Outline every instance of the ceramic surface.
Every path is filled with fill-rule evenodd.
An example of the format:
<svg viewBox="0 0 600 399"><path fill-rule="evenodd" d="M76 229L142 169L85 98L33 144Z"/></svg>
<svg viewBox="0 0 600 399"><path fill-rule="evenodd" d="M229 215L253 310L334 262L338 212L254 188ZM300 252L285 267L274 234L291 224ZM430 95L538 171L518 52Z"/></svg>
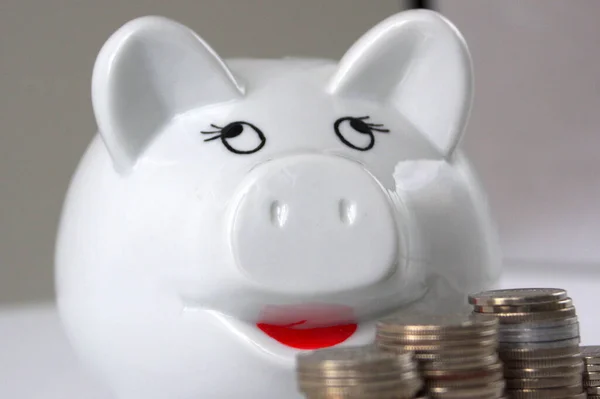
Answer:
<svg viewBox="0 0 600 399"><path fill-rule="evenodd" d="M93 107L99 129L75 173L65 203L57 241L56 280L59 309L71 343L87 366L110 385L118 399L262 398L299 398L294 379L294 363L297 352L338 345L361 345L374 340L374 319L397 311L448 312L463 306L467 293L491 287L499 278L500 266L496 235L485 197L473 171L458 148L471 106L472 78L470 55L461 36L449 22L434 12L419 10L398 13L381 22L356 42L339 62L314 59L240 59L223 61L200 37L179 23L160 17L142 17L126 24L109 38L97 58L92 79Z"/></svg>

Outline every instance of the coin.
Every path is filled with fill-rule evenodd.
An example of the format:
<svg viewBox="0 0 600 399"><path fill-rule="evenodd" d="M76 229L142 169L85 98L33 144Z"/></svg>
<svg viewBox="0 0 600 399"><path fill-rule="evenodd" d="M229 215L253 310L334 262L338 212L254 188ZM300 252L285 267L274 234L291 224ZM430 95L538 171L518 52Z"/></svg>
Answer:
<svg viewBox="0 0 600 399"><path fill-rule="evenodd" d="M340 378L371 379L375 378L376 379L383 376L388 377L392 377L401 373L416 372L417 368L415 364L397 369L385 368L364 370L366 369L337 369L333 368L317 370L297 370L297 376L299 379L332 378Z"/></svg>
<svg viewBox="0 0 600 399"><path fill-rule="evenodd" d="M498 398L502 396L505 388L505 382L501 380L499 381L494 381L476 388L470 387L466 388L448 387L432 387L428 388L428 396L431 398L458 399L481 398Z"/></svg>
<svg viewBox="0 0 600 399"><path fill-rule="evenodd" d="M581 349L581 353L582 357L587 364L600 364L600 346L582 346Z"/></svg>
<svg viewBox="0 0 600 399"><path fill-rule="evenodd" d="M600 398L600 346L582 346L581 351L582 359L585 365L585 370L583 373L583 385L589 395L588 398L593 398L595 397Z"/></svg>
<svg viewBox="0 0 600 399"><path fill-rule="evenodd" d="M470 349L482 347L498 347L498 342L497 338L488 338L456 340L421 340L407 339L404 337L396 337L391 339L377 335L379 342L384 342L388 344L394 344L401 345L408 351L416 351L421 350L425 351L438 349L442 350L447 349L462 348L466 348Z"/></svg>
<svg viewBox="0 0 600 399"><path fill-rule="evenodd" d="M489 306L504 305L523 305L535 303L551 302L567 298L567 293L564 289L554 288L520 288L514 289L492 290L469 295L469 303L473 305Z"/></svg>
<svg viewBox="0 0 600 399"><path fill-rule="evenodd" d="M343 397L354 398L408 399L414 397L424 385L411 352L398 350L394 352L383 352L374 345L352 347L336 347L298 354L296 358L296 375L298 390L310 399Z"/></svg>
<svg viewBox="0 0 600 399"><path fill-rule="evenodd" d="M486 355L464 356L453 358L446 357L442 359L422 359L420 367L423 372L427 370L458 370L469 369L488 366L500 362L497 353Z"/></svg>
<svg viewBox="0 0 600 399"><path fill-rule="evenodd" d="M561 357L552 357L544 359L511 360L503 360L504 368L510 369L514 368L518 369L533 368L541 368L563 366L583 365L584 364L579 354L574 355Z"/></svg>
<svg viewBox="0 0 600 399"><path fill-rule="evenodd" d="M508 379L506 381L507 388L552 388L576 385L581 383L581 375L568 375L566 376L552 377L530 378Z"/></svg>
<svg viewBox="0 0 600 399"><path fill-rule="evenodd" d="M538 368L505 369L504 372L505 377L510 378L534 378L557 377L568 375L582 375L584 368L583 362L579 364L577 364L566 366L558 366Z"/></svg>
<svg viewBox="0 0 600 399"><path fill-rule="evenodd" d="M582 390L581 386L571 386L573 387L568 387L548 389L527 389L511 390L509 391L511 398L516 399L586 399L586 394Z"/></svg>
<svg viewBox="0 0 600 399"><path fill-rule="evenodd" d="M530 322L521 322L516 325L512 324L503 324L498 327L499 332L518 332L524 329L540 329L553 328L575 324L578 324L578 318L575 316L560 319L538 320Z"/></svg>
<svg viewBox="0 0 600 399"><path fill-rule="evenodd" d="M573 306L573 302L571 298L566 298L557 301L551 302L534 303L519 305L500 305L490 306L478 305L474 306L474 311L480 313L505 313L528 312L548 311L564 309Z"/></svg>
<svg viewBox="0 0 600 399"><path fill-rule="evenodd" d="M454 379L466 378L467 376L472 377L480 377L492 374L496 374L502 371L502 364L497 361L496 362L483 366L458 368L456 367L447 369L447 368L432 369L432 368L422 370L422 375L426 377L450 377Z"/></svg>
<svg viewBox="0 0 600 399"><path fill-rule="evenodd" d="M427 334L420 332L398 331L390 331L380 330L376 334L384 339L393 339L397 337L400 337L405 340L414 341L425 341L458 340L484 338L491 338L495 339L498 334L498 329L494 326L487 329L460 331L443 331L435 333Z"/></svg>
<svg viewBox="0 0 600 399"><path fill-rule="evenodd" d="M498 381L504 381L502 372L495 372L495 373L486 375L450 378L430 377L425 379L425 383L426 391L433 387L442 388L458 388L475 391L487 386Z"/></svg>
<svg viewBox="0 0 600 399"><path fill-rule="evenodd" d="M563 340L552 341L538 342L500 342L499 347L501 351L505 349L514 349L525 348L533 350L538 349L548 349L564 347L570 347L578 345L580 342L580 338L580 337Z"/></svg>
<svg viewBox="0 0 600 399"><path fill-rule="evenodd" d="M600 380L600 372L595 372L587 370L586 369L585 376L586 378L590 380Z"/></svg>
<svg viewBox="0 0 600 399"><path fill-rule="evenodd" d="M374 386L390 382L399 383L404 381L409 383L409 385L414 381L419 381L419 374L415 371L409 371L411 372L399 373L388 372L384 373L374 373L369 376L353 377L319 378L315 378L315 376L298 375L298 380L305 389L313 387L320 387L324 386L331 387L347 387L363 385L368 386L372 385Z"/></svg>
<svg viewBox="0 0 600 399"><path fill-rule="evenodd" d="M387 381L374 384L361 384L353 386L329 386L303 387L299 390L311 398L316 397L335 397L339 396L352 398L359 397L370 398L372 394L394 393L397 395L402 392L406 396L397 396L401 398L412 398L421 388L421 383L406 383L395 381Z"/></svg>
<svg viewBox="0 0 600 399"><path fill-rule="evenodd" d="M466 345L462 347L452 347L431 345L427 346L405 345L380 341L376 344L381 350L386 351L405 350L410 349L415 351L415 358L419 360L426 359L432 359L445 357L464 356L484 356L495 353L497 348L497 342L492 346L476 346L470 347Z"/></svg>
<svg viewBox="0 0 600 399"><path fill-rule="evenodd" d="M559 340L563 340L578 337L579 335L579 323L562 326L558 326L553 328L524 328L520 330L498 331L498 338L500 342L539 342Z"/></svg>
<svg viewBox="0 0 600 399"><path fill-rule="evenodd" d="M406 351L398 351L394 353L388 353L380 351L373 344L368 346L348 347L335 347L311 352L299 353L296 358L298 370L308 370L333 368L338 369L367 369L372 370L379 367L387 368L405 365L412 365L412 361L413 353Z"/></svg>
<svg viewBox="0 0 600 399"><path fill-rule="evenodd" d="M498 317L500 324L513 324L525 322L531 322L545 320L559 319L569 317L576 316L576 311L574 307L570 307L562 309L550 311L531 312L499 313L495 313L494 316ZM476 313L480 315L484 313Z"/></svg>
<svg viewBox="0 0 600 399"><path fill-rule="evenodd" d="M503 368L496 351L498 344L498 320L494 315L472 314L432 315L418 315L414 314L398 315L381 321L377 324L376 345L384 351L405 350L414 352L414 358L419 362L424 384L424 394L431 398L478 398L501 398L504 385ZM500 383L503 389L497 389Z"/></svg>
<svg viewBox="0 0 600 399"><path fill-rule="evenodd" d="M584 397L582 378L585 364L581 358L578 317L573 302L565 290L558 288L527 288L523 289L489 291L472 295L470 299L474 313L494 315L499 318L498 335L498 354L503 364L504 377L506 382L506 396L513 398L562 399ZM590 387L593 380L589 380Z"/></svg>
<svg viewBox="0 0 600 399"><path fill-rule="evenodd" d="M547 359L551 359L572 356L580 356L581 352L578 345L576 346L551 348L544 349L516 348L509 349L505 348L498 354L503 361L520 360Z"/></svg>
<svg viewBox="0 0 600 399"><path fill-rule="evenodd" d="M428 362L438 361L439 362L446 362L450 359L455 358L461 358L461 356L465 356L465 358L470 358L478 356L480 357L484 357L498 353L495 348L490 348L492 349L487 349L470 352L453 352L449 353L445 352L431 352L427 353L423 352L419 352L415 353L415 359L422 365Z"/></svg>
<svg viewBox="0 0 600 399"><path fill-rule="evenodd" d="M397 315L381 320L377 323L377 331L383 333L406 333L430 335L432 334L459 335L468 335L475 331L487 330L497 327L498 321L494 316L479 314L460 314L438 315L427 315L408 313Z"/></svg>

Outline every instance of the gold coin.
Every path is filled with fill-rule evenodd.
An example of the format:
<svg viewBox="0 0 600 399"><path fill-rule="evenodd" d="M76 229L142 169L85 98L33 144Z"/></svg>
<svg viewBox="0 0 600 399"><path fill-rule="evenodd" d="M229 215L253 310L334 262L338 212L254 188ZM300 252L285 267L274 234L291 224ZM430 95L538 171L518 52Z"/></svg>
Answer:
<svg viewBox="0 0 600 399"><path fill-rule="evenodd" d="M572 298L566 298L557 301L551 302L538 303L519 305L500 305L492 306L474 305L474 311L478 313L524 313L529 312L552 311L568 308L573 306Z"/></svg>

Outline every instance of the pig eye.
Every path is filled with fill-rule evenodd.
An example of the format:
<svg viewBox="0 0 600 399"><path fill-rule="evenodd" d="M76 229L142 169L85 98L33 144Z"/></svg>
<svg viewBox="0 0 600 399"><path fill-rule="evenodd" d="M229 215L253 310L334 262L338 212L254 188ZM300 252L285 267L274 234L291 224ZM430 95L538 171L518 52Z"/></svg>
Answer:
<svg viewBox="0 0 600 399"><path fill-rule="evenodd" d="M375 141L375 137L373 132L380 132L387 133L390 131L383 128L383 124L377 124L366 122L370 117L368 115L363 117L343 117L338 119L334 124L335 133L342 142L349 147L361 151L367 151L374 147Z"/></svg>
<svg viewBox="0 0 600 399"><path fill-rule="evenodd" d="M250 123L242 121L237 121L230 123L223 127L212 124L210 126L218 130L212 131L201 131L201 134L215 135L204 140L206 142L219 139L228 151L237 154L251 154L260 150L266 144L266 138L260 129Z"/></svg>

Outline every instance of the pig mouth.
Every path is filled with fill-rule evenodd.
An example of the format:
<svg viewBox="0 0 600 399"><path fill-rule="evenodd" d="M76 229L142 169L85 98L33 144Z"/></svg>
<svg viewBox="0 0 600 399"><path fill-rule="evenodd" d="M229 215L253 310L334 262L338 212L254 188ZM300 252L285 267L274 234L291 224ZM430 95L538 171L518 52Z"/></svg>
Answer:
<svg viewBox="0 0 600 399"><path fill-rule="evenodd" d="M305 320L287 325L276 325L264 323L257 323L256 326L264 333L271 338L284 345L295 349L304 350L315 350L335 346L345 341L355 333L358 327L358 323L349 323L326 327L300 328L306 321Z"/></svg>
<svg viewBox="0 0 600 399"><path fill-rule="evenodd" d="M300 350L315 350L334 346L342 343L348 339L357 331L358 325L350 307L338 305L324 305L283 306L272 306L265 308L259 322L255 323L257 328L270 338L287 347Z"/></svg>

